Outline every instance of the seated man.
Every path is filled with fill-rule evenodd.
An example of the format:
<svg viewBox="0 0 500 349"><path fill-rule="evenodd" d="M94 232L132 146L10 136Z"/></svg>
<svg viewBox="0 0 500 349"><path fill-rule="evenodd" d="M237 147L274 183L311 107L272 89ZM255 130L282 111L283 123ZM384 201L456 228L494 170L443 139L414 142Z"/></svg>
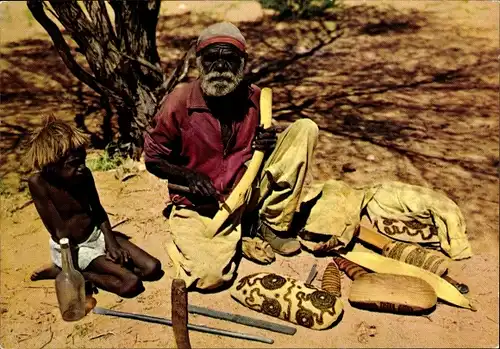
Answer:
<svg viewBox="0 0 500 349"><path fill-rule="evenodd" d="M29 189L40 217L50 235L50 249L53 265L37 270L31 275L31 280L54 279L61 270L61 249L59 244L60 238L69 238L76 270L81 271L85 279L99 288L124 297L134 297L144 290L141 280L158 280L163 274L160 262L132 243L123 235L112 231L108 217L100 202L91 171L85 166L86 152L85 147L86 141L82 133L68 124L51 116L33 136L28 156L34 168L38 171L29 178Z"/></svg>
<svg viewBox="0 0 500 349"><path fill-rule="evenodd" d="M284 255L290 255L300 251L300 243L288 233L293 216L297 208L305 179L317 141L318 127L312 120L304 119L295 122L277 137L273 129L264 130L259 125L260 114L259 109L260 89L244 80L244 70L247 62L246 43L244 37L234 25L225 22L212 25L203 31L199 37L196 49L199 79L179 87L166 96L154 120L153 126L145 135L145 162L149 172L172 183L189 187L189 194L171 192L170 237L167 250L177 270L177 276L183 278L188 286L194 285L200 289L211 289L216 288L232 278L236 267L234 257L242 234L241 223L242 215L233 214L215 237L210 239L203 236L203 231L218 209L218 201L227 198L246 170L246 163L251 159L254 148L266 152L265 162L244 208L238 211L257 212L256 234L269 243L275 252Z"/></svg>

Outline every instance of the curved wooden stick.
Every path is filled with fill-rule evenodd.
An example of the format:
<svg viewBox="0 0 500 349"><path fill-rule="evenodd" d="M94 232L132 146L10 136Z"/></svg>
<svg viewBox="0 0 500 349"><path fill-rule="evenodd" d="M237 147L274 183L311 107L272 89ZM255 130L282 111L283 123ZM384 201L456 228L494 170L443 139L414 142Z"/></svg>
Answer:
<svg viewBox="0 0 500 349"><path fill-rule="evenodd" d="M346 275L353 280L354 280L368 273L364 268L357 264L339 255L336 255L332 257L332 258L336 265L338 266L339 270L345 272Z"/></svg>
<svg viewBox="0 0 500 349"><path fill-rule="evenodd" d="M460 293L455 287L439 276L421 268L402 262L373 253L369 252L348 252L345 258L363 267L371 270L377 273L388 273L392 274L412 276L420 278L426 281L435 289L437 296L441 299L458 306L476 311L475 307L471 305L469 300Z"/></svg>
<svg viewBox="0 0 500 349"><path fill-rule="evenodd" d="M224 205L220 207L218 211L204 232L205 237L212 238L217 234L220 228L229 216L232 213L243 204L248 190L252 184L259 171L261 165L264 158L264 151L256 150L253 155L249 165L243 176L229 196ZM272 90L269 88L264 88L261 90L260 103L260 123L265 128L271 127L272 113Z"/></svg>
<svg viewBox="0 0 500 349"><path fill-rule="evenodd" d="M191 349L191 346L189 338L188 325L188 320L187 293L185 281L181 279L175 279L172 281L171 292L172 322L173 330L176 343L178 349Z"/></svg>

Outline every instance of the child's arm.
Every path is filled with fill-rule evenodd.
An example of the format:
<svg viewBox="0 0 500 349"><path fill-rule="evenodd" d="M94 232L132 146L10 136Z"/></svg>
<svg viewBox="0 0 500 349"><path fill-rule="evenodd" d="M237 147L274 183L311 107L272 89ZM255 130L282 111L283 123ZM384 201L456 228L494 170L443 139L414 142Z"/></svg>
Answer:
<svg viewBox="0 0 500 349"><path fill-rule="evenodd" d="M69 233L66 228L65 224L61 218L48 193L46 185L43 179L35 175L28 180L28 187L37 211L42 221L51 234L55 233L58 239L65 238L70 238Z"/></svg>
<svg viewBox="0 0 500 349"><path fill-rule="evenodd" d="M110 224L108 216L101 203L99 197L91 171L88 169L88 175L89 197L93 217L96 221L104 235L106 249L108 253L108 258L120 264L126 263L130 257L127 251L121 248L117 241Z"/></svg>

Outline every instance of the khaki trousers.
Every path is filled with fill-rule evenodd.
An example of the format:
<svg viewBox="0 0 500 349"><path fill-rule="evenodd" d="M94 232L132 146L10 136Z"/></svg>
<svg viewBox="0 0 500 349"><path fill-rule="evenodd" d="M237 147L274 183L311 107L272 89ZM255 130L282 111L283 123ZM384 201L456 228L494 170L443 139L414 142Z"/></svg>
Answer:
<svg viewBox="0 0 500 349"><path fill-rule="evenodd" d="M263 168L247 198L246 203L232 214L216 236L210 239L203 236L206 227L212 219L185 207L174 206L169 217L170 230L166 247L176 271L176 277L184 279L188 287L194 284L200 289L213 289L232 279L236 270L235 256L238 244L242 236L241 229L241 219L243 212L257 208L261 219L270 227L278 231L287 231L290 227L295 212L299 204L305 180L313 157L313 153L317 143L318 133L318 126L309 119L301 119L292 124L278 136L276 147L264 164Z"/></svg>

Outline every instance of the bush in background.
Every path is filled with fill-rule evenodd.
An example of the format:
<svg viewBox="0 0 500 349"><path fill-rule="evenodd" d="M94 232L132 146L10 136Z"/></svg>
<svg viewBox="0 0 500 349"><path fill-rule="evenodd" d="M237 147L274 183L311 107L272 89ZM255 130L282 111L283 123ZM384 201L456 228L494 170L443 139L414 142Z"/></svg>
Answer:
<svg viewBox="0 0 500 349"><path fill-rule="evenodd" d="M123 163L125 159L117 154L113 156L109 155L108 151L104 151L103 153L96 157L88 157L86 161L87 167L92 171L107 171L115 169L119 167Z"/></svg>
<svg viewBox="0 0 500 349"><path fill-rule="evenodd" d="M320 16L328 9L335 7L337 4L337 0L259 0L263 8L271 9L277 11L279 19L308 19L313 17Z"/></svg>

